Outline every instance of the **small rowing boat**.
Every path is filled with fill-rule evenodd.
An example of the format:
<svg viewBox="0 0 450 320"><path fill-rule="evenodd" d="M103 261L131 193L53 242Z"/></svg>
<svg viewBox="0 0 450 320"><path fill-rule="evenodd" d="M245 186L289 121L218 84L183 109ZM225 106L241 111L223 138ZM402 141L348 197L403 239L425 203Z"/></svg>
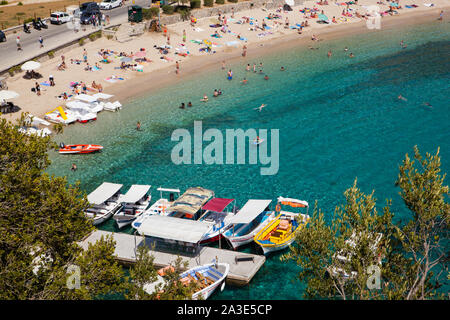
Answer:
<svg viewBox="0 0 450 320"><path fill-rule="evenodd" d="M306 214L297 213L285 211L281 211L281 205L284 205L296 208L306 207L308 210L309 206L306 201L296 199L279 197L277 206L276 207L276 211L278 214L271 222L257 233L254 238L254 241L262 248L265 255L271 252L285 249L295 241L295 232L306 225L310 217Z"/></svg>
<svg viewBox="0 0 450 320"><path fill-rule="evenodd" d="M89 144L81 144L67 145L61 144L59 151L60 154L83 154L90 153L102 150L103 146L99 145Z"/></svg>

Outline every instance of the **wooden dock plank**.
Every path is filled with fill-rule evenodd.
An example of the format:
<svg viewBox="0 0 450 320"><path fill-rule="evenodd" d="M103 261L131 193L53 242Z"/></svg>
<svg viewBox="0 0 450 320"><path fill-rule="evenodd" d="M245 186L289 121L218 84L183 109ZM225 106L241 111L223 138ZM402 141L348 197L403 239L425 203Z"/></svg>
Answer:
<svg viewBox="0 0 450 320"><path fill-rule="evenodd" d="M196 266L213 262L217 255L219 262L224 262L230 264L230 272L225 282L237 286L242 286L248 284L256 273L265 262L265 257L261 255L249 254L228 250L209 247L202 247L196 255L180 253L179 256L189 263L188 269ZM89 243L94 243L99 240L102 236L112 235L116 243L115 254L119 262L126 264L132 264L136 262L135 248L146 243L146 239L142 236L138 236L121 233L117 233L100 230L96 230L80 242L81 247L86 250ZM154 263L157 268L164 267L175 261L177 257L177 254L159 251L150 250L150 254L154 256ZM236 262L236 257L253 257L253 260L242 261Z"/></svg>

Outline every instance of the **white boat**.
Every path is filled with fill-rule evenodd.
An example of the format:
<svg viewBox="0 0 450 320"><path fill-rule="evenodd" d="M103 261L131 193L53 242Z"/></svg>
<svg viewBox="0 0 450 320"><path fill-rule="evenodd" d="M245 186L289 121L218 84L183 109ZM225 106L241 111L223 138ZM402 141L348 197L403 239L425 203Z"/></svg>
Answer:
<svg viewBox="0 0 450 320"><path fill-rule="evenodd" d="M227 207L229 208L232 203L235 203L235 199L213 198L202 207L202 210L205 210L205 213L197 220L206 224L210 225L210 229L203 237L200 243L205 243L214 242L218 240L223 237L223 232L228 229L231 225L230 220L234 215L235 211L233 210L235 207L234 205L231 210L224 211Z"/></svg>
<svg viewBox="0 0 450 320"><path fill-rule="evenodd" d="M125 195L124 195L118 200L124 204L121 209L114 214L113 218L116 222L119 229L133 222L137 218L143 214L149 205L151 200L151 195L148 194L151 186L149 185L132 185Z"/></svg>
<svg viewBox="0 0 450 320"><path fill-rule="evenodd" d="M97 225L102 223L109 219L116 211L120 209L122 205L119 199L120 197L120 189L124 185L105 182L99 186L99 187L89 194L87 198L91 205L92 206L85 211L85 215L87 218L92 220L94 225Z"/></svg>
<svg viewBox="0 0 450 320"><path fill-rule="evenodd" d="M116 101L112 103L111 102L107 102L103 104L103 106L104 110L109 111L116 111L122 108L122 106L120 102L118 101Z"/></svg>
<svg viewBox="0 0 450 320"><path fill-rule="evenodd" d="M275 213L267 208L271 202L271 200L250 199L234 217L231 218L231 227L225 231L224 236L235 250L242 245L253 242L254 236L263 228L275 218Z"/></svg>
<svg viewBox="0 0 450 320"><path fill-rule="evenodd" d="M225 280L229 272L230 266L226 263L212 263L194 267L184 272L180 276L180 281L182 284L187 286L191 282L197 282L200 288L200 289L192 295L192 300L197 300L201 296L205 300L211 296L216 289L220 287L222 292L225 286ZM153 294L158 288L162 289L162 286L165 284L164 273L161 273L161 270L168 269L168 267L158 270L157 280L150 284L146 284L143 289L149 294Z"/></svg>
<svg viewBox="0 0 450 320"><path fill-rule="evenodd" d="M160 198L154 203L139 217L135 219L132 223L132 228L137 229L148 216L157 215L163 215L163 216L167 215L167 210L175 200L175 194L177 194L177 199L180 195L180 189L175 189L161 188L161 187L156 190L160 192ZM163 197L163 193L169 193L169 199Z"/></svg>

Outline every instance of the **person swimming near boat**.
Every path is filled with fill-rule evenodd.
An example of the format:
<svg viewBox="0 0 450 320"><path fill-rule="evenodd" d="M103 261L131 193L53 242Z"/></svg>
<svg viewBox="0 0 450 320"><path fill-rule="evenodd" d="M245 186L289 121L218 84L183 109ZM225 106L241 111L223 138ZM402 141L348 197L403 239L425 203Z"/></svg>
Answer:
<svg viewBox="0 0 450 320"><path fill-rule="evenodd" d="M192 103L190 102L188 102L188 107L192 107Z"/></svg>
<svg viewBox="0 0 450 320"><path fill-rule="evenodd" d="M72 171L76 171L77 169L77 167L75 163L72 163L71 171L72 169Z"/></svg>
<svg viewBox="0 0 450 320"><path fill-rule="evenodd" d="M401 95L399 95L398 98L400 100L407 101L407 99Z"/></svg>
<svg viewBox="0 0 450 320"><path fill-rule="evenodd" d="M256 108L253 109L255 110L259 110L260 113L261 111L264 107L266 107L265 103L264 105L263 103L260 107Z"/></svg>
<svg viewBox="0 0 450 320"><path fill-rule="evenodd" d="M141 126L140 121L138 121L136 126L136 130L139 130L137 131L141 130Z"/></svg>
<svg viewBox="0 0 450 320"><path fill-rule="evenodd" d="M268 75L265 75L264 78L265 80L269 80L269 79Z"/></svg>
<svg viewBox="0 0 450 320"><path fill-rule="evenodd" d="M180 109L184 109L185 107L185 103L184 102L180 104L182 105L179 106Z"/></svg>
<svg viewBox="0 0 450 320"><path fill-rule="evenodd" d="M207 102L208 100L208 98L206 94L202 97L204 98L199 101Z"/></svg>

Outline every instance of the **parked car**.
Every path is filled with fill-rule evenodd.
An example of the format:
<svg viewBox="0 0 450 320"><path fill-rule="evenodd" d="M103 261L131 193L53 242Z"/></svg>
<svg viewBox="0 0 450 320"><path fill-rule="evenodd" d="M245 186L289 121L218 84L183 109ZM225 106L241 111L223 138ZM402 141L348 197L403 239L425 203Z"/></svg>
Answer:
<svg viewBox="0 0 450 320"><path fill-rule="evenodd" d="M5 42L6 40L6 36L4 32L0 30L0 42Z"/></svg>
<svg viewBox="0 0 450 320"><path fill-rule="evenodd" d="M103 0L99 5L100 9L104 10L108 10L119 7L123 5L123 1L121 0Z"/></svg>
<svg viewBox="0 0 450 320"><path fill-rule="evenodd" d="M69 22L72 18L68 13L62 12L53 12L50 16L50 22L53 24L60 24Z"/></svg>
<svg viewBox="0 0 450 320"><path fill-rule="evenodd" d="M87 2L82 4L81 3L80 10L81 13L80 18L80 22L83 24L89 24L93 22L93 16L98 16L101 14L100 9L97 3L95 2Z"/></svg>

